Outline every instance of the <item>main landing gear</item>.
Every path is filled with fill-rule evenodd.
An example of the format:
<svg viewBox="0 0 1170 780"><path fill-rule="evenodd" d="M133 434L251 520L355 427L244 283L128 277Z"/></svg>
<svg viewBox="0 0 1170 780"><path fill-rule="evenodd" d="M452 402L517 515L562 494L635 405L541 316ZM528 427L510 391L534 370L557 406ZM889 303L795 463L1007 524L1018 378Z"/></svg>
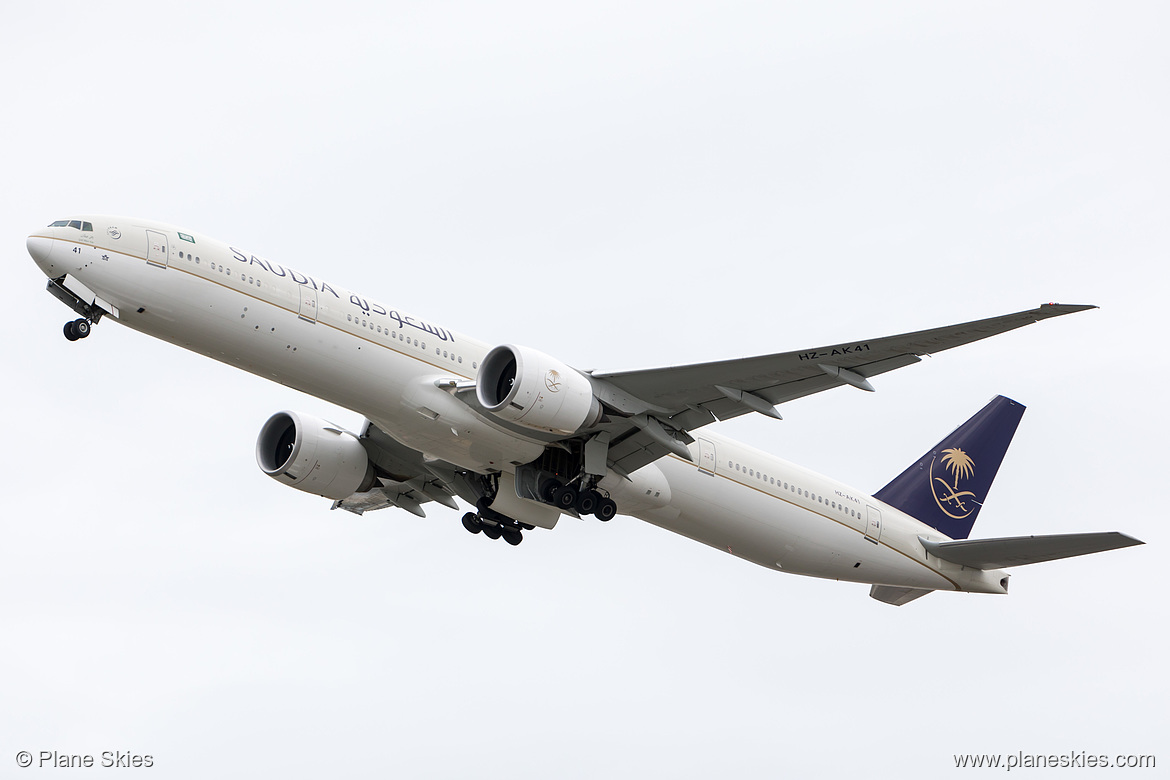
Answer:
<svg viewBox="0 0 1170 780"><path fill-rule="evenodd" d="M581 516L593 515L603 522L609 522L617 513L617 504L611 499L592 488L580 491L571 484L566 484L554 478L548 478L541 484L541 497L547 502L563 511L572 510Z"/></svg>
<svg viewBox="0 0 1170 780"><path fill-rule="evenodd" d="M481 513L468 512L464 514L462 521L463 525L470 533L477 534L481 532L492 540L503 538L510 545L515 546L520 544L523 540L522 529L531 530L533 526L519 524L495 513L498 519L487 518Z"/></svg>
<svg viewBox="0 0 1170 780"><path fill-rule="evenodd" d="M615 517L619 507L606 491L597 489L598 477L577 469L577 476L567 480L563 475L575 472L564 464L543 462L517 467L514 484L510 479L505 489L511 490L513 483L518 497L554 507L562 513L583 517L591 515L606 523ZM516 520L492 507L502 487L498 475L481 475L478 482L470 481L467 487L480 496L476 503L477 512L467 512L461 520L467 531L474 534L482 533L490 539L503 539L510 545L519 545L523 539L523 531L532 530L535 526ZM562 455L558 450L554 457Z"/></svg>
<svg viewBox="0 0 1170 780"><path fill-rule="evenodd" d="M91 324L88 319L82 318L65 323L63 331L65 337L70 341L75 341L88 337L91 332Z"/></svg>
<svg viewBox="0 0 1170 780"><path fill-rule="evenodd" d="M514 520L490 508L490 500L482 497L477 503L478 513L468 512L462 517L462 523L467 530L474 534L482 533L492 540L503 538L509 545L516 546L523 542L523 530L533 530L534 526Z"/></svg>

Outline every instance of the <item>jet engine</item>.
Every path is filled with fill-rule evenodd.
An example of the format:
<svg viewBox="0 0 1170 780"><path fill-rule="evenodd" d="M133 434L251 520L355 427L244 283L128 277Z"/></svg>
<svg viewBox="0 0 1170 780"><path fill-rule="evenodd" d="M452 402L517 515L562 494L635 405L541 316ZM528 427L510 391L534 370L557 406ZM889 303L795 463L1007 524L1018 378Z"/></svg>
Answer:
<svg viewBox="0 0 1170 780"><path fill-rule="evenodd" d="M601 419L602 410L589 381L584 375L549 356L533 349L503 344L492 349L480 364L476 388L477 399L486 410L501 418L532 429L567 435L593 426Z"/></svg>
<svg viewBox="0 0 1170 780"><path fill-rule="evenodd" d="M257 440L256 451L257 462L262 471L282 483L302 491L336 500L367 490L375 484L374 471L364 447L355 435L321 419L291 411L283 411L274 415L264 424Z"/></svg>

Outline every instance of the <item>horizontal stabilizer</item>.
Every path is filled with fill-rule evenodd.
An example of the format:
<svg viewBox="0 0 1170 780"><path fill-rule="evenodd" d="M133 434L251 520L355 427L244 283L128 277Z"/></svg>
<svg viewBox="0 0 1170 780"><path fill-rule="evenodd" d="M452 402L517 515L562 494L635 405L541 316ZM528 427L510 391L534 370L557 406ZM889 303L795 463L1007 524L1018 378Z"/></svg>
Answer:
<svg viewBox="0 0 1170 780"><path fill-rule="evenodd" d="M909 602L933 592L933 590L912 588L872 585L869 596L879 601L896 606L901 606Z"/></svg>
<svg viewBox="0 0 1170 780"><path fill-rule="evenodd" d="M981 570L1004 568L1071 557L1143 544L1144 542L1119 532L1086 533L951 541L940 542L919 538L929 554L946 561Z"/></svg>

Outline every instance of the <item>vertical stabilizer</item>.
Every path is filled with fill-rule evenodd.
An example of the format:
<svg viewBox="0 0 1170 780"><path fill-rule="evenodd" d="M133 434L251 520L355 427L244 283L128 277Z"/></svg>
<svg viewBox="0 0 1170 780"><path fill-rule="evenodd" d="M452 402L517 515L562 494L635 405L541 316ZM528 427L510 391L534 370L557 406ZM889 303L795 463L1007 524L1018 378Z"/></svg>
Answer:
<svg viewBox="0 0 1170 780"><path fill-rule="evenodd" d="M954 539L967 539L1024 412L1025 406L1003 396L997 396L981 410L940 442L915 463L875 494L876 498L910 515Z"/></svg>

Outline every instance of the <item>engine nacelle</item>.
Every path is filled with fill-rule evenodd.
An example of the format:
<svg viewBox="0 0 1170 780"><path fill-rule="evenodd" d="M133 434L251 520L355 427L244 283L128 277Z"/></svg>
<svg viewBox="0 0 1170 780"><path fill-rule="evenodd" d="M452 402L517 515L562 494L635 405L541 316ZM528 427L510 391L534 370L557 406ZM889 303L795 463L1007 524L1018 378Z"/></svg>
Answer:
<svg viewBox="0 0 1170 780"><path fill-rule="evenodd" d="M355 435L321 419L291 411L283 411L272 416L264 425L257 440L256 451L257 462L262 471L282 483L312 494L338 500L369 489L375 482L374 472L365 449Z"/></svg>
<svg viewBox="0 0 1170 780"><path fill-rule="evenodd" d="M476 388L477 399L486 410L501 418L529 428L561 434L571 434L594 425L601 419L602 409L586 377L548 355L529 348L503 344L492 349L480 364Z"/></svg>

